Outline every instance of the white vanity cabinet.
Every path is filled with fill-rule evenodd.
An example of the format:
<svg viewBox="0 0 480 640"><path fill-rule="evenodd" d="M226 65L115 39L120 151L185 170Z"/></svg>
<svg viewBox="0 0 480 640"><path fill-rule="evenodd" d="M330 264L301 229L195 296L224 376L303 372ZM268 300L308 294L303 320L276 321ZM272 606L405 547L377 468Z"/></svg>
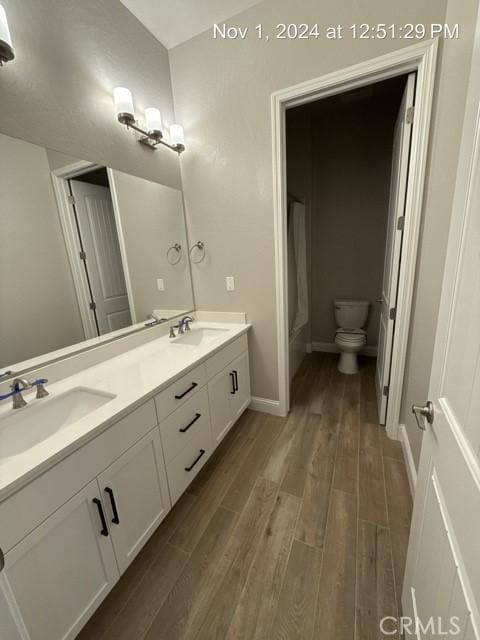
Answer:
<svg viewBox="0 0 480 640"><path fill-rule="evenodd" d="M194 478L214 451L219 442L250 403L250 388L247 335L242 334L179 377L110 426L0 503L0 640L73 640Z"/></svg>
<svg viewBox="0 0 480 640"><path fill-rule="evenodd" d="M208 390L210 402L212 433L216 445L224 437L234 423L251 402L248 350L242 350L241 354L234 359L208 382Z"/></svg>
<svg viewBox="0 0 480 640"><path fill-rule="evenodd" d="M97 481L93 480L6 554L4 570L0 574L0 596L9 606L11 617L0 620L0 637L4 640L12 639L1 634L4 625L10 624L11 629L17 627L20 638L35 640L73 639L119 578L119 574L111 541L102 524L100 515L101 497Z"/></svg>
<svg viewBox="0 0 480 640"><path fill-rule="evenodd" d="M98 478L107 524L114 548L119 570L122 574L170 510L170 503L159 432L155 428L104 471Z"/></svg>
<svg viewBox="0 0 480 640"><path fill-rule="evenodd" d="M18 640L12 629L23 640L70 640L76 636L169 511L171 507L158 425L151 428L152 419L156 423L154 403L150 400L0 505L0 515L15 514L18 509L30 509L36 519L44 518L42 513L35 514L34 502L48 504L50 511L47 517L24 537L18 526L0 527L1 538L9 545L18 540L4 556L5 567L0 573L0 611L5 608L9 612L0 623L0 640ZM88 479L87 484L65 502L63 487L73 486L72 479L81 486ZM3 633L4 626L9 629L9 636Z"/></svg>

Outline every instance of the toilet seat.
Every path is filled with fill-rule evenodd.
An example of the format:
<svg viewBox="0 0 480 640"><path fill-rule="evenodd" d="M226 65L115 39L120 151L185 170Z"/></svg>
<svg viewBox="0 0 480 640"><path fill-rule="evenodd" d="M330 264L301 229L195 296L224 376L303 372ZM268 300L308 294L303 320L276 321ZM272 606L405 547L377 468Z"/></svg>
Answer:
<svg viewBox="0 0 480 640"><path fill-rule="evenodd" d="M346 343L352 343L358 344L366 342L366 331L359 329L350 329L338 328L335 335L336 340L340 340Z"/></svg>

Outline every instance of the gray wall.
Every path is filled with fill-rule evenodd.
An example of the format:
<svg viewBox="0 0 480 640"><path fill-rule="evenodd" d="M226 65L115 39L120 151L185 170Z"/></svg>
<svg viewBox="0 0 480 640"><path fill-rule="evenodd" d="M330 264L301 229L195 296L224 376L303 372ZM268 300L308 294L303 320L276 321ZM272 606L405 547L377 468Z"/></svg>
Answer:
<svg viewBox="0 0 480 640"><path fill-rule="evenodd" d="M9 161L2 162L0 177L1 204L0 209L0 368L85 340L50 176L50 170L46 152L43 148L0 134L0 157Z"/></svg>
<svg viewBox="0 0 480 640"><path fill-rule="evenodd" d="M176 114L185 127L189 150L181 160L188 219L191 238L206 241L209 259L193 269L196 304L199 309L226 310L244 310L253 324L251 347L252 395L274 399L278 399L277 341L276 330L270 97L272 92L408 45L412 41L392 40L352 40L348 32L342 40L257 40L253 32L256 24L263 23L264 29L273 32L278 22L337 24L409 22L420 23L444 22L446 3L442 0L424 3L413 0L386 3L382 0L345 1L327 0L320 5L317 0L304 0L294 3L289 0L267 0L236 17L230 23L249 27L252 33L246 41L215 41L208 31L171 50L170 55ZM225 275L236 275L237 290L232 293L225 291Z"/></svg>
<svg viewBox="0 0 480 640"><path fill-rule="evenodd" d="M372 303L367 326L367 344L378 345L379 306L375 301L381 293L390 179L393 129L400 98L398 86L391 88L391 96L373 93L365 97L357 92L355 100L350 93L348 103L337 97L288 111L287 148L289 155L291 143L301 137L305 122L310 122L309 135L312 140L311 155L299 160L302 165L309 161L304 173L311 176L309 198L311 207L311 342L333 343L337 325L334 317L333 302L335 298L367 299ZM299 173L294 167L295 159L287 155L289 183L291 174Z"/></svg>
<svg viewBox="0 0 480 640"><path fill-rule="evenodd" d="M182 188L177 155L162 147L154 152L136 142L133 132L129 132L116 121L112 100L112 87L125 84L133 93L138 116L146 106L159 106L167 125L174 121L168 54L166 50L118 0L40 0L3 0L8 17L16 52L16 60L2 68L0 75L0 132L27 140L81 159L88 160L177 188Z"/></svg>

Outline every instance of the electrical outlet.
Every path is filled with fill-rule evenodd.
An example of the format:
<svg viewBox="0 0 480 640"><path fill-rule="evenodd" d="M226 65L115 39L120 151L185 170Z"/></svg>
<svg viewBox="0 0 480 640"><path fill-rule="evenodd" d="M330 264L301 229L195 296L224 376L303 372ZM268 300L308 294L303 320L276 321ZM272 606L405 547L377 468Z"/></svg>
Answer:
<svg viewBox="0 0 480 640"><path fill-rule="evenodd" d="M235 280L233 276L228 276L225 278L226 282L226 290L229 291L234 291L235 289Z"/></svg>
<svg viewBox="0 0 480 640"><path fill-rule="evenodd" d="M165 287L164 280L163 278L157 278L157 288L159 292L165 291Z"/></svg>

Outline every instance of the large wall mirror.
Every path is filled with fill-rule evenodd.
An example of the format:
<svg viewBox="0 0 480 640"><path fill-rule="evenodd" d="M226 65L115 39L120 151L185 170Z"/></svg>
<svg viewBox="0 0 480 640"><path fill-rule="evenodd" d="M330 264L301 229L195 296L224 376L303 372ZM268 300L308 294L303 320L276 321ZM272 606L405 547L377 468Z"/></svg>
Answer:
<svg viewBox="0 0 480 640"><path fill-rule="evenodd" d="M0 134L0 154L3 168L0 174L1 220L0 245L0 372L22 363L24 369L28 360L75 345L81 348L102 336L112 337L142 328L154 318L163 321L192 310L194 306L182 192L169 187L89 162L82 161L24 141Z"/></svg>

